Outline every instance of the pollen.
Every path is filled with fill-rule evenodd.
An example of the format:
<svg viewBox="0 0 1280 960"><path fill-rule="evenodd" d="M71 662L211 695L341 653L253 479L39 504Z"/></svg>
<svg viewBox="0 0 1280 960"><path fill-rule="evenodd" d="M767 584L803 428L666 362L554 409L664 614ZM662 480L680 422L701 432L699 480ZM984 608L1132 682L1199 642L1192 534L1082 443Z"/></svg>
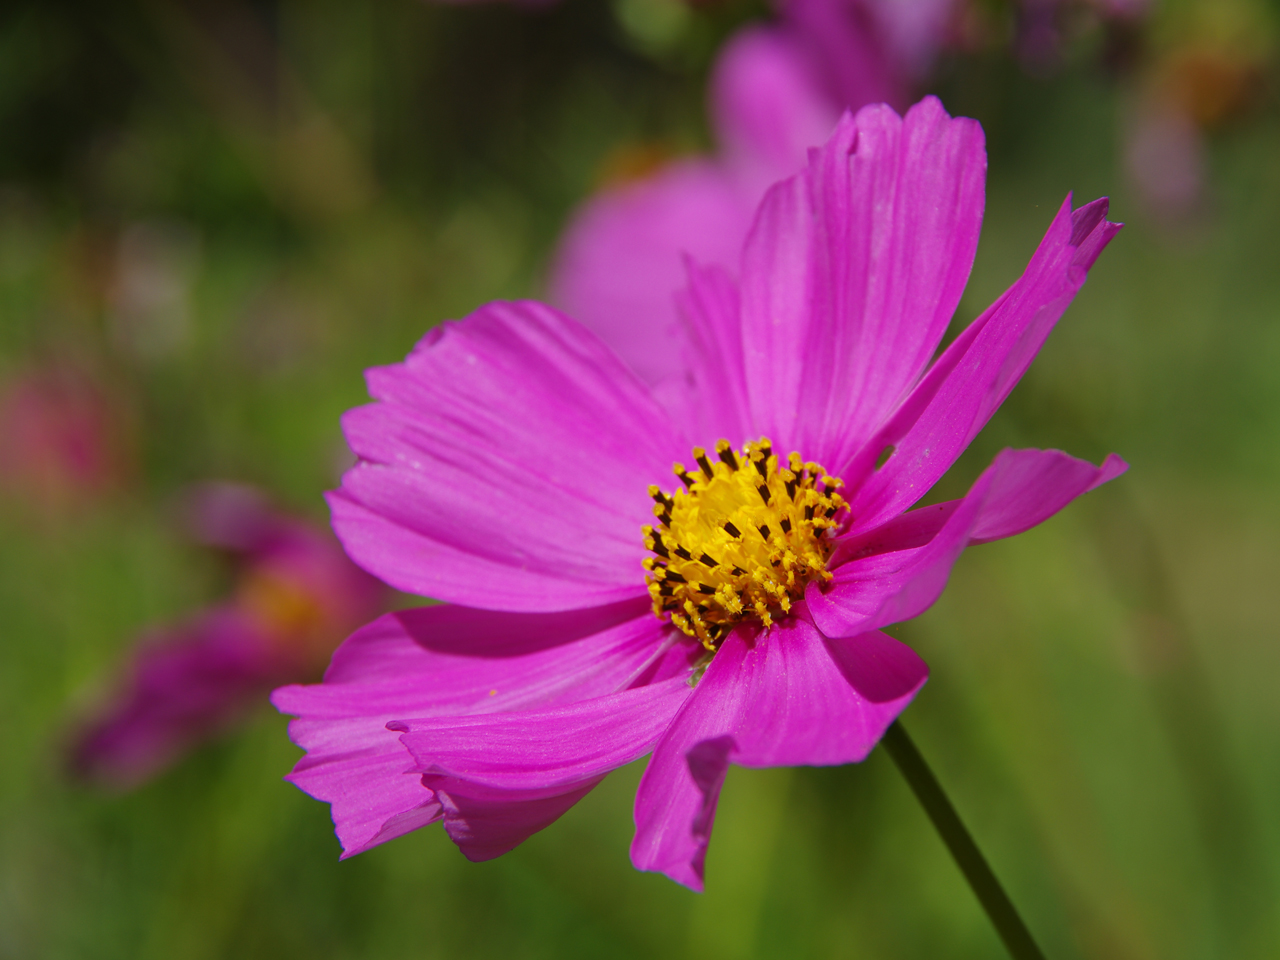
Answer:
<svg viewBox="0 0 1280 960"><path fill-rule="evenodd" d="M832 576L826 565L833 547L832 534L842 522L847 503L838 492L844 483L793 451L783 464L766 438L735 451L726 439L716 444L713 460L702 447L692 450L696 468L692 473L677 462L673 471L684 487L669 495L654 484L649 487L657 523L642 527L645 545L654 554L643 561L654 612L714 652L733 627L742 622L754 622L766 628L788 615L810 582L828 583Z"/></svg>

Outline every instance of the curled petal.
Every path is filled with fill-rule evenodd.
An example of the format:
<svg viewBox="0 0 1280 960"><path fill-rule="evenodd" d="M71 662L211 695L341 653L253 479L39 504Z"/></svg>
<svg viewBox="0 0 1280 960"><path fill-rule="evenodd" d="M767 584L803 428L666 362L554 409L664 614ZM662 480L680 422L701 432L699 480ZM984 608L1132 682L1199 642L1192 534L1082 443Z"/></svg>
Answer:
<svg viewBox="0 0 1280 960"><path fill-rule="evenodd" d="M575 784L570 789L545 795L543 791L509 792L488 790L463 782L429 776L423 778L424 785L432 789L442 806L445 831L469 861L480 862L496 858L516 847L531 835L549 826L595 787L603 777L599 777Z"/></svg>
<svg viewBox="0 0 1280 960"><path fill-rule="evenodd" d="M823 591L812 585L805 597L818 628L829 636L850 636L917 616L934 603L945 586L953 563L966 546L1015 535L1047 519L1074 499L1117 476L1128 466L1113 454L1099 468L1055 450L1003 450L962 500L934 505L904 514L875 530L847 538L832 559L838 563L831 586Z"/></svg>

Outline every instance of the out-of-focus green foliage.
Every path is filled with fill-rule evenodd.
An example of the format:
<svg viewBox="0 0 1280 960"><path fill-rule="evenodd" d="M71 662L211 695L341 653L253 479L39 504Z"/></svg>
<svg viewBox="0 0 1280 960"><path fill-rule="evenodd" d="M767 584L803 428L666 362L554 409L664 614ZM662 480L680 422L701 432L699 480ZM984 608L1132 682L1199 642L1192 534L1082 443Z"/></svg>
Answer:
<svg viewBox="0 0 1280 960"><path fill-rule="evenodd" d="M731 772L721 804L704 897L629 867L630 806L640 766L617 773L553 827L493 863L470 865L434 827L339 864L326 808L279 781L298 755L272 711L128 797L103 796L67 780L61 751L78 715L99 699L138 632L216 597L219 572L174 535L170 504L184 483L216 476L254 482L316 518L345 460L336 419L363 398L361 369L399 359L428 327L493 298L532 294L566 212L638 148L678 153L706 146L702 83L717 42L762 7L731 3L675 13L656 0L574 1L542 12L410 2L148 3L12 3L0 24L0 377L51 362L70 364L101 385L126 425L136 466L92 496L55 500L9 491L0 508L0 957L152 958L249 957L994 957L1000 945L894 768L879 751L860 767ZM1128 39L1115 58L1085 34L1048 75L1029 78L1006 52L983 44L946 58L935 87L951 110L983 121L991 150L987 217L973 280L956 323L968 320L1018 274L1065 193L1113 196L1113 218L1128 220L1026 380L938 493L954 496L1003 445L1056 446L1095 460L1116 449L1133 471L1028 535L966 553L939 605L896 632L924 653L934 677L904 718L1047 950L1057 958L1269 958L1280 954L1280 601L1280 377L1280 114L1269 92L1271 16L1263 5L1180 2L1157 9L1144 44ZM1203 203L1175 221L1142 201L1124 164L1127 124L1148 92L1174 90L1203 45L1253 58L1229 111L1203 118L1208 174Z"/></svg>

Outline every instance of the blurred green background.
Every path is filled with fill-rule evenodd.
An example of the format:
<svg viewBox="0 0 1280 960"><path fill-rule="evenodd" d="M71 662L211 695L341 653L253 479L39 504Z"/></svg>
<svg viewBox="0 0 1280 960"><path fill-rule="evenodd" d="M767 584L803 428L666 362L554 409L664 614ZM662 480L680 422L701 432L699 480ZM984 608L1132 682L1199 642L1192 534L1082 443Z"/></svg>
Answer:
<svg viewBox="0 0 1280 960"><path fill-rule="evenodd" d="M362 368L399 359L428 327L496 297L535 295L564 217L627 155L706 149L703 83L718 42L765 6L728 2L689 10L661 0L571 0L536 13L502 5L442 6L412 1L27 3L0 12L0 377L47 365L73 368L99 385L125 463L91 494L9 487L0 510L0 957L172 958L235 957L996 957L1002 949L940 842L882 750L858 767L732 772L723 794L702 897L630 867L631 801L642 764L618 772L554 826L496 862L470 865L434 826L340 864L327 809L280 780L299 754L266 704L249 725L128 796L112 796L70 782L62 753L75 720L107 690L138 633L218 597L219 569L174 530L172 501L187 483L212 477L257 483L295 511L325 520L322 498L346 463L337 416L363 399ZM1082 31L1054 69L1028 73L998 38L946 55L931 86L951 110L983 121L991 150L987 214L976 267L956 324L966 322L1018 275L1064 194L1113 196L1112 218L1127 221L1034 368L937 495L956 495L1003 445L1059 447L1096 461L1115 449L1132 472L1027 535L965 553L940 604L897 632L931 663L932 679L904 719L1051 958L1268 958L1280 956L1280 500L1280 113L1271 88L1272 7L1208 1L1158 4L1138 38ZM1175 215L1145 201L1126 160L1126 132L1160 72L1198 42L1247 72L1244 94L1202 118L1205 180L1198 202ZM997 25L1009 10L986 2L981 14Z"/></svg>

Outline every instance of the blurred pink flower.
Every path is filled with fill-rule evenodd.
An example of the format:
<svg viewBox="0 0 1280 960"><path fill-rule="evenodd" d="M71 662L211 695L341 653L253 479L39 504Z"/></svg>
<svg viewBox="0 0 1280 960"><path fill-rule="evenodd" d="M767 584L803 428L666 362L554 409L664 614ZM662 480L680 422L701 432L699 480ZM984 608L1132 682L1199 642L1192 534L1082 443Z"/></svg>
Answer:
<svg viewBox="0 0 1280 960"><path fill-rule="evenodd" d="M1203 205L1207 170L1205 142L1200 129L1189 115L1173 103L1159 97L1146 97L1132 112L1122 130L1125 169L1143 204L1150 213L1168 226L1189 220Z"/></svg>
<svg viewBox="0 0 1280 960"><path fill-rule="evenodd" d="M189 522L196 540L230 552L237 560L236 580L230 597L175 626L152 631L138 647L119 695L82 733L74 747L73 766L84 777L118 789L132 788L157 774L195 746L240 721L275 685L317 677L340 640L381 609L387 592L379 582L352 564L328 531L273 511L255 490L231 484L207 484L191 496Z"/></svg>
<svg viewBox="0 0 1280 960"><path fill-rule="evenodd" d="M305 754L288 779L330 806L346 857L438 819L470 860L492 859L554 821L614 769L653 751L636 797L632 862L699 890L717 802L727 766L830 765L862 760L927 679L925 663L881 628L920 614L936 600L964 547L1022 533L1127 467L1113 454L1099 468L1055 450L1003 450L962 499L909 510L953 464L1019 380L1119 226L1106 221L1107 200L1060 208L1022 277L933 360L968 280L982 220L986 158L981 127L927 98L901 118L885 105L846 115L804 171L768 190L740 256L740 283L721 268L690 265L677 355L685 373L664 406L598 337L562 313L536 302L494 303L426 335L403 363L367 372L374 403L346 413L343 431L360 460L330 497L335 528L352 558L388 583L447 603L383 616L345 641L320 685L283 687L272 697ZM678 491L668 466L697 442L692 473L677 463Z"/></svg>
<svg viewBox="0 0 1280 960"><path fill-rule="evenodd" d="M1266 86L1265 79L1271 51L1269 42L1253 43L1243 38L1229 43L1211 38L1196 39L1172 46L1153 62L1144 86L1124 120L1121 132L1126 170L1140 200L1153 218L1168 228L1191 228L1209 208L1209 184L1208 139L1211 133L1239 119L1259 101Z"/></svg>
<svg viewBox="0 0 1280 960"><path fill-rule="evenodd" d="M607 338L622 358L651 385L659 385L678 374L678 340L673 296L684 283L684 254L702 263L734 264L766 187L802 168L808 149L825 142L842 110L880 101L905 108L912 85L928 69L942 41L955 0L785 0L777 25L748 27L729 39L713 67L708 106L719 149L716 156L677 159L646 178L614 185L587 201L572 217L555 256L547 284L550 301Z"/></svg>
<svg viewBox="0 0 1280 960"><path fill-rule="evenodd" d="M98 498L123 486L132 471L132 436L124 406L81 367L71 362L60 361L20 370L0 384L0 488L11 496L54 513Z"/></svg>

